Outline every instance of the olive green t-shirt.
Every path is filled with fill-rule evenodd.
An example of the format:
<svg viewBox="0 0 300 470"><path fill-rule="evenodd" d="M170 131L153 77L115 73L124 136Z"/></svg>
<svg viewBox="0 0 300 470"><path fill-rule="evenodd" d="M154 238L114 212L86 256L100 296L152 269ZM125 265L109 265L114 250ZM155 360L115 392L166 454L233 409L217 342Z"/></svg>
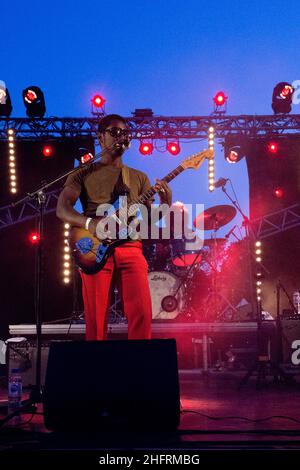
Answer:
<svg viewBox="0 0 300 470"><path fill-rule="evenodd" d="M121 168L117 168L110 165L105 165L100 162L96 162L88 167L79 169L71 175L69 175L64 185L73 188L77 191L80 191L80 198L85 216L90 217L95 217L98 205L106 203L113 203L115 190L120 181L122 171ZM129 179L129 188L130 192L128 196L128 205L139 197L139 196L150 188L151 184L147 175L141 171L128 167Z"/></svg>

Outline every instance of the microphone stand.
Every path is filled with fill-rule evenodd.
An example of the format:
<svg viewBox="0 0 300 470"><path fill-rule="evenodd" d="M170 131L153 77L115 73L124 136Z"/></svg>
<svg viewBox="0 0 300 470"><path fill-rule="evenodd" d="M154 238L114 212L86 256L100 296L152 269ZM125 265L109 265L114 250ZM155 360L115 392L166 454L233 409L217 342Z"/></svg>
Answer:
<svg viewBox="0 0 300 470"><path fill-rule="evenodd" d="M79 167L74 167L73 169L66 172L48 183L44 183L35 191L31 193L27 193L27 196L9 205L8 208L13 208L28 201L32 200L36 201L38 208L38 221L37 225L38 235L38 243L36 252L35 269L35 276L34 305L36 324L36 365L35 384L32 388L29 399L22 402L22 406L19 412L21 413L26 409L32 407L32 405L42 402L41 369L41 364L42 310L42 292L43 270L43 256L44 234L44 214L46 198L46 194L45 191L49 188L77 171ZM103 150L96 154L92 161L80 164L80 168L85 168L100 160L104 152ZM116 142L109 147L109 149L114 147Z"/></svg>
<svg viewBox="0 0 300 470"><path fill-rule="evenodd" d="M222 186L222 190L227 197L231 202L236 209L241 215L243 220L243 225L245 228L245 233L247 241L247 249L248 273L250 285L251 300L252 312L254 312L254 306L256 303L252 286L253 280L253 274L251 262L251 257L250 234L250 223L249 219L244 212L243 212L239 203L231 197L225 187L226 182ZM256 314L257 318L260 313L257 305ZM253 238L253 231L252 236Z"/></svg>

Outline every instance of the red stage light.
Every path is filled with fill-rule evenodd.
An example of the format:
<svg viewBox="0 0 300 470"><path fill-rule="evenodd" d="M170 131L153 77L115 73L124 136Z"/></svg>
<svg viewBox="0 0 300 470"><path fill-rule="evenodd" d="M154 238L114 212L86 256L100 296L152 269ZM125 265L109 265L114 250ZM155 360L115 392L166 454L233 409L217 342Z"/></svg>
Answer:
<svg viewBox="0 0 300 470"><path fill-rule="evenodd" d="M282 188L279 187L274 190L274 195L278 198L282 198L284 196L284 192Z"/></svg>
<svg viewBox="0 0 300 470"><path fill-rule="evenodd" d="M54 150L52 146L48 145L45 145L42 150L42 152L45 157L49 157L53 155Z"/></svg>
<svg viewBox="0 0 300 470"><path fill-rule="evenodd" d="M232 163L237 163L239 159L239 155L237 151L233 150L232 151L231 149L226 157L227 162Z"/></svg>
<svg viewBox="0 0 300 470"><path fill-rule="evenodd" d="M35 233L31 233L29 237L29 241L33 244L34 244L38 243L40 239L39 234L34 232Z"/></svg>
<svg viewBox="0 0 300 470"><path fill-rule="evenodd" d="M101 95L95 95L92 99L92 103L95 107L100 108L102 108L104 105L106 101Z"/></svg>
<svg viewBox="0 0 300 470"><path fill-rule="evenodd" d="M28 89L25 96L25 100L29 103L31 103L35 101L36 99L37 101L37 95L34 90Z"/></svg>
<svg viewBox="0 0 300 470"><path fill-rule="evenodd" d="M88 162L92 160L93 160L94 156L92 153L88 153L84 154L81 158L81 163L83 164Z"/></svg>
<svg viewBox="0 0 300 470"><path fill-rule="evenodd" d="M285 85L282 90L280 94L280 96L284 99L285 99L291 95L293 94L294 90L294 88L290 85Z"/></svg>
<svg viewBox="0 0 300 470"><path fill-rule="evenodd" d="M267 148L269 152L274 154L277 153L278 149L278 144L275 142L269 142L267 146Z"/></svg>
<svg viewBox="0 0 300 470"><path fill-rule="evenodd" d="M170 154L174 155L174 156L179 154L180 150L180 146L178 142L169 142L167 145L167 150Z"/></svg>
<svg viewBox="0 0 300 470"><path fill-rule="evenodd" d="M216 106L223 106L226 102L228 98L225 94L224 92L220 91L221 92L217 92L213 99L214 102Z"/></svg>
<svg viewBox="0 0 300 470"><path fill-rule="evenodd" d="M139 147L139 150L142 155L148 155L152 154L153 150L153 144L151 143L141 143Z"/></svg>

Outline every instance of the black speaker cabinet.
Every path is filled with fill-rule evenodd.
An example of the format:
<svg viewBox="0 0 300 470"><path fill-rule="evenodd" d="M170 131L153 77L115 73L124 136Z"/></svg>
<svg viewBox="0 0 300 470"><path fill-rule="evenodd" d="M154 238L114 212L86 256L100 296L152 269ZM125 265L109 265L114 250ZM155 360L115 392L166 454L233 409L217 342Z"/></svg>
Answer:
<svg viewBox="0 0 300 470"><path fill-rule="evenodd" d="M175 339L150 340L78 341L57 341L51 343L46 376L44 399L44 417L46 427L51 430L84 430L107 427L146 428L176 428L180 420L180 400L176 345Z"/></svg>

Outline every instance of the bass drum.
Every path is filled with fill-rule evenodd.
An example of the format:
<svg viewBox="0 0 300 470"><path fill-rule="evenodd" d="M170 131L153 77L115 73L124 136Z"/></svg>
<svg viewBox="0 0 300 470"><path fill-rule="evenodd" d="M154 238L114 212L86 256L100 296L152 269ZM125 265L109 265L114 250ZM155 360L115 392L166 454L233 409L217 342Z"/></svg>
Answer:
<svg viewBox="0 0 300 470"><path fill-rule="evenodd" d="M183 284L179 289L180 281L174 274L163 271L153 271L148 273L148 278L152 303L152 318L156 320L171 320L176 318L183 309L184 301L184 289Z"/></svg>

